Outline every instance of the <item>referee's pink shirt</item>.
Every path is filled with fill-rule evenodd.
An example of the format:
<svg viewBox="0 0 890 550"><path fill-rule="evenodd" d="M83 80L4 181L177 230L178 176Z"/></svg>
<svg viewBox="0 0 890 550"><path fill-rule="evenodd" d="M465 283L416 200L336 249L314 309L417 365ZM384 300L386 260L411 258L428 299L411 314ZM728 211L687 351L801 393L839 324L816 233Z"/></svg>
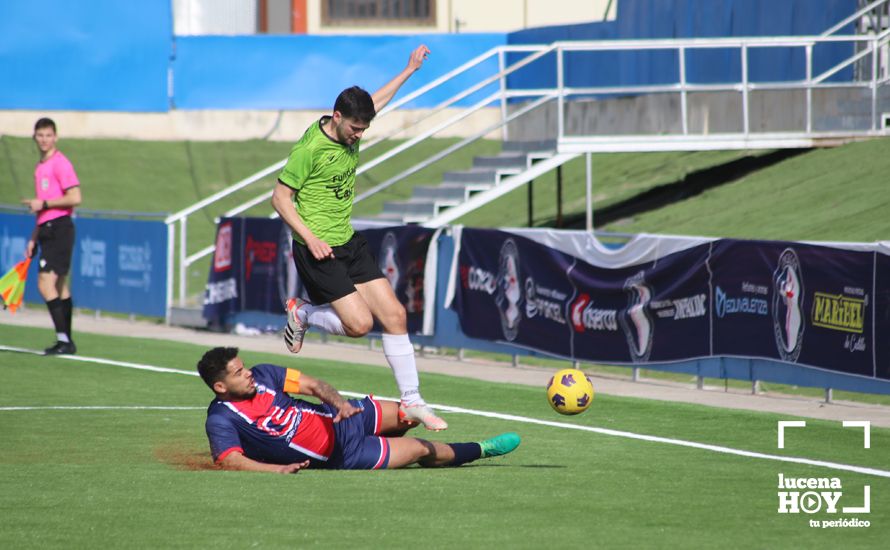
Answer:
<svg viewBox="0 0 890 550"><path fill-rule="evenodd" d="M34 171L36 198L43 200L54 200L62 197L66 190L80 184L72 164L58 149L54 154L44 161L38 162ZM63 216L70 216L73 212L73 208L51 208L41 211L37 215L37 225L41 224Z"/></svg>

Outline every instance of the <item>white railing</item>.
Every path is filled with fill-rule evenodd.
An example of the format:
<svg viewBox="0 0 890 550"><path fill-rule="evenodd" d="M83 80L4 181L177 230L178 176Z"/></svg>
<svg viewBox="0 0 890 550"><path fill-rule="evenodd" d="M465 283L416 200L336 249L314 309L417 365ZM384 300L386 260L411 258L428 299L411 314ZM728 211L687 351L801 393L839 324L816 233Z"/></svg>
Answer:
<svg viewBox="0 0 890 550"><path fill-rule="evenodd" d="M554 98L557 103L557 140L559 153L758 147L803 147L824 135L813 131L813 91L819 89L845 86L871 89L871 124L869 130L844 134L873 135L878 131L877 97L879 88L887 83L890 75L879 73L879 56L886 55L890 31L870 36L837 36L836 32L869 10L890 0L878 0L819 36L637 40L557 42L549 45L522 45L493 48L396 101L381 110L381 116L407 104L496 56L498 65L497 72L437 105L416 122L363 146L363 152L380 142L425 124L433 116L491 85L498 83L497 91L441 122L419 132L403 143L361 166L356 174L366 172L495 102L499 102L501 116L499 122L445 150L449 153L500 127L504 139L508 137L507 123ZM567 136L565 130L566 98L585 96L662 94L680 94L680 133L663 133L653 136ZM576 87L566 86L566 55L587 52L618 52L622 51L673 51L677 57L678 72L675 83L656 85L627 85ZM762 90L803 90L806 98L806 125L801 132L769 133L751 131L750 94ZM741 132L717 137L692 133L689 124L689 95L696 92L735 92L741 94ZM187 226L190 215L280 170L286 164L283 160L167 218L172 244L178 229L178 304L185 306L188 266L214 252L213 244L191 255L187 255ZM753 82L750 78L749 54L752 49L801 48L805 53L805 78L778 82ZM688 52L707 49L738 50L741 67L741 81L721 84L696 84L688 81ZM535 90L509 89L506 82L509 75L548 55L554 55L556 63L556 88ZM858 53L818 75L813 74L815 46L832 43L851 43L865 46ZM871 78L863 81L827 82L830 77L870 55L872 68ZM443 158L444 154L437 154L356 197L357 203ZM222 214L226 216L237 215L269 199L272 194L269 190ZM521 106L510 114L507 100L519 97L533 98L530 105ZM507 54L524 54L524 58L506 67ZM168 306L174 300L171 280L168 284ZM168 262L173 265L174 255L171 243Z"/></svg>
<svg viewBox="0 0 890 550"><path fill-rule="evenodd" d="M879 34L868 36L838 36L686 39L568 42L556 42L556 75L558 92L557 137L560 152L595 152L758 147L754 143L759 138L769 139L770 147L781 146L784 139L793 147L806 146L821 138L829 138L836 134L876 135L882 132L877 105L879 88L887 84L890 74L880 74L881 58L887 55L887 46L890 41L890 29ZM586 136L567 136L565 129L567 98L574 96L598 97L606 95L638 95L663 93L679 94L679 132L661 132L656 135ZM675 52L678 68L675 83L650 85L566 87L564 66L566 54L621 51L662 51ZM871 102L870 122L867 128L840 132L814 131L813 91L833 88L861 88L869 91ZM767 90L796 90L805 92L805 126L800 131L760 132L752 130L750 99L753 92ZM689 95L696 92L735 92L741 95L740 132L707 136L691 131L689 124ZM805 75L803 79L769 82L756 82L751 79L750 52L756 49L784 49L799 48L804 51ZM691 83L687 77L689 51L708 50L737 50L741 67L739 82L712 84ZM862 50L819 74L814 75L814 52L817 45L847 43L861 46ZM871 75L867 80L832 82L827 81L839 72L859 62L869 56L871 60ZM660 146L652 150L653 140L657 140Z"/></svg>

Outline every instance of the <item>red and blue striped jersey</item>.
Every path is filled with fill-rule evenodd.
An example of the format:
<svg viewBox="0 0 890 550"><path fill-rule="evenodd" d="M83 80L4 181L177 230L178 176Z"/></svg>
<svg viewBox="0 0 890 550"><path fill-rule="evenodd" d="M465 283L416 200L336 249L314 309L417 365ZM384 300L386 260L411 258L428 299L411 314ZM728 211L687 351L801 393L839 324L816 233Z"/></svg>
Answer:
<svg viewBox="0 0 890 550"><path fill-rule="evenodd" d="M298 379L299 371L268 364L259 364L251 368L257 391L252 399L241 401L224 401L216 399L209 405L205 427L214 461L218 463L231 453L237 451L252 459L269 463L286 464L308 460L325 462L331 457L335 444L333 421L336 412L326 405L317 405L293 398L285 392L286 384Z"/></svg>

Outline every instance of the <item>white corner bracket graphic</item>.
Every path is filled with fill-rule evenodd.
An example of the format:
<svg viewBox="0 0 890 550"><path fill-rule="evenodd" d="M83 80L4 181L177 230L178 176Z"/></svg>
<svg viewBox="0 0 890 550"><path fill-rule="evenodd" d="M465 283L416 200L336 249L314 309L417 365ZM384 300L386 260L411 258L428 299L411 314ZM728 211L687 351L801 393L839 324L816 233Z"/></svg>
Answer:
<svg viewBox="0 0 890 550"><path fill-rule="evenodd" d="M870 421L843 421L842 423L844 428L849 427L862 427L864 431L863 436L863 448L870 449Z"/></svg>
<svg viewBox="0 0 890 550"><path fill-rule="evenodd" d="M778 448L781 449L785 448L784 443L784 434L785 428L801 428L806 427L806 421L778 421Z"/></svg>
<svg viewBox="0 0 890 550"><path fill-rule="evenodd" d="M847 514L855 514L870 513L870 486L866 484L863 488L863 506L859 507L846 507L846 506L842 508L842 513Z"/></svg>

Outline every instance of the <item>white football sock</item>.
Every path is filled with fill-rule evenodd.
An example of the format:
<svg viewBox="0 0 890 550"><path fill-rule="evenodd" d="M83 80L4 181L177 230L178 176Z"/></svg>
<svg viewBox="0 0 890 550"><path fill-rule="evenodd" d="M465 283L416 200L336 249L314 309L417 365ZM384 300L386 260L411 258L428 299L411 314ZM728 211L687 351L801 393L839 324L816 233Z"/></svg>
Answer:
<svg viewBox="0 0 890 550"><path fill-rule="evenodd" d="M299 309L297 313L301 322L321 329L331 334L340 335L346 335L345 329L341 320L332 307L328 304L316 306L307 303Z"/></svg>
<svg viewBox="0 0 890 550"><path fill-rule="evenodd" d="M57 340L60 342L66 343L70 343L70 340L67 334L62 332L57 332Z"/></svg>
<svg viewBox="0 0 890 550"><path fill-rule="evenodd" d="M415 360L414 348L407 334L396 335L383 333L382 338L384 354L392 370L403 401L407 404L426 404L419 393L419 382Z"/></svg>

